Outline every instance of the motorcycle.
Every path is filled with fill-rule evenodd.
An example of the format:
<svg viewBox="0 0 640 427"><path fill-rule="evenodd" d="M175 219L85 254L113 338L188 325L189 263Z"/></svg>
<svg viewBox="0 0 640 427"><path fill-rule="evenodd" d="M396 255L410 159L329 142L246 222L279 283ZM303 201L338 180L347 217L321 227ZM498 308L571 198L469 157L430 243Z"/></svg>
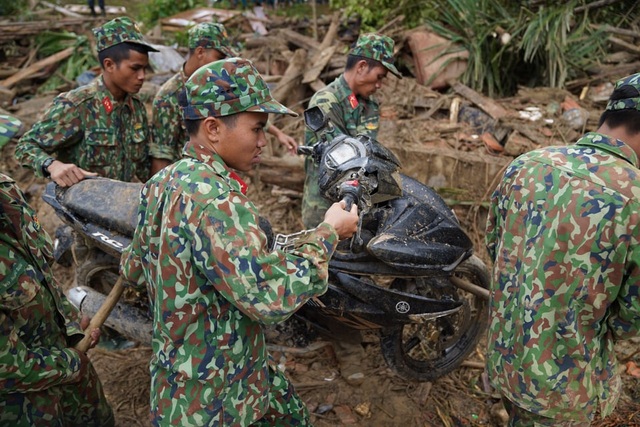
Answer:
<svg viewBox="0 0 640 427"><path fill-rule="evenodd" d="M454 370L473 351L487 324L489 275L486 266L473 252L472 242L462 229L454 213L433 189L399 172L400 163L394 154L377 141L365 136L335 136L335 128L316 107L305 111L305 124L320 137L314 147L301 146L298 153L310 156L319 166L319 186L323 196L332 201L345 200L348 210L353 203L357 204L360 217L357 231L351 239L340 243L329 264L329 284L326 294L311 299L295 314L321 332L336 336L347 328L379 332L381 352L389 367L406 380L431 381ZM103 178L91 178L66 189L48 183L43 198L75 233L75 245L69 235L55 241L67 243L55 249L57 254L72 252L76 265L76 279L78 286L70 291L69 299L90 316L104 303L105 296L117 278L120 254L129 243L135 227L140 184L119 182ZM104 324L134 341L151 342L151 321L146 298L129 288ZM289 250L301 236L314 230L274 236L269 222L261 218L261 224L274 250Z"/></svg>

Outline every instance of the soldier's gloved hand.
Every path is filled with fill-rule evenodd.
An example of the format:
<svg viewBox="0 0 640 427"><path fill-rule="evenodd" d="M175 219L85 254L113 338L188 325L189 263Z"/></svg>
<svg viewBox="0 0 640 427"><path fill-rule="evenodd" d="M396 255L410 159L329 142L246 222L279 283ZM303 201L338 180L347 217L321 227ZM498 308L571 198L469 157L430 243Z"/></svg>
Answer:
<svg viewBox="0 0 640 427"><path fill-rule="evenodd" d="M56 182L59 186L64 187L70 186L79 182L89 176L96 176L99 174L87 171L73 164L69 164L56 160L55 160L48 166L47 170L49 173L52 180Z"/></svg>
<svg viewBox="0 0 640 427"><path fill-rule="evenodd" d="M345 211L346 205L345 200L335 203L329 208L325 214L324 221L332 226L338 234L340 240L351 237L356 232L358 224L358 219L357 206L354 202L349 212Z"/></svg>

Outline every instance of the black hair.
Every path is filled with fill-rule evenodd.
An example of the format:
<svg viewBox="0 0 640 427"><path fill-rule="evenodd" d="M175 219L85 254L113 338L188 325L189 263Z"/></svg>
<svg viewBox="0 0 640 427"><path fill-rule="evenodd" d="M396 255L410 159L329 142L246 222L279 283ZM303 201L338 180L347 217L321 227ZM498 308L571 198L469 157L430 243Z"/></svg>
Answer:
<svg viewBox="0 0 640 427"><path fill-rule="evenodd" d="M629 134L635 135L640 133L640 111L637 109L630 109L614 110L605 110L601 115L598 126L606 125L613 129L624 126ZM636 88L626 85L617 89L610 95L610 101L620 100L628 98L640 98L640 93Z"/></svg>
<svg viewBox="0 0 640 427"><path fill-rule="evenodd" d="M356 55L349 54L346 61L345 70L346 71L353 69L360 60L363 60L368 64L368 71L377 66L383 66L383 64L376 60L369 58Z"/></svg>
<svg viewBox="0 0 640 427"><path fill-rule="evenodd" d="M123 42L107 48L98 53L98 57L101 67L104 68L104 60L108 58L112 59L117 66L124 60L129 59L129 51L133 50L139 53L148 54L152 49L142 44L127 42Z"/></svg>
<svg viewBox="0 0 640 427"><path fill-rule="evenodd" d="M205 119L190 120L184 119L185 128L189 136L195 136L199 129L201 122ZM235 128L237 121L238 114L231 115L218 117L215 118L225 124L229 128Z"/></svg>

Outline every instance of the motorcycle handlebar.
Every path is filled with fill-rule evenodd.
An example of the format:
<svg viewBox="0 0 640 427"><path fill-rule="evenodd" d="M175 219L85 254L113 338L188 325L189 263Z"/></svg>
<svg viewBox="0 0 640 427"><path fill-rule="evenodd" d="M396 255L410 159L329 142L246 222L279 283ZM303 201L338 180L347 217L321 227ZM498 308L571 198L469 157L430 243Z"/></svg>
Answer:
<svg viewBox="0 0 640 427"><path fill-rule="evenodd" d="M302 155L309 156L313 154L314 147L313 146L309 146L301 145L297 147L297 154Z"/></svg>

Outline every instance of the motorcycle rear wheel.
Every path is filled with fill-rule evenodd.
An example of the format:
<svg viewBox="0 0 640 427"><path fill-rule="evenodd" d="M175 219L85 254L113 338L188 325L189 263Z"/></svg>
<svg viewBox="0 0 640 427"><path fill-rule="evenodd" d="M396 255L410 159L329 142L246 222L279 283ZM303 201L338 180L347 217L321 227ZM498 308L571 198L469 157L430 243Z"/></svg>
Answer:
<svg viewBox="0 0 640 427"><path fill-rule="evenodd" d="M400 376L409 380L432 381L447 374L457 368L462 362L476 347L479 340L486 329L488 320L488 300L460 289L448 280L444 283L434 285L433 281L428 279L397 279L390 287L432 298L449 298L464 302L462 307L456 314L430 320L423 323L414 323L381 330L381 350L387 364ZM472 256L455 270L455 275L485 289L489 289L490 277L487 268L478 257Z"/></svg>
<svg viewBox="0 0 640 427"><path fill-rule="evenodd" d="M90 288L100 293L106 297L114 286L119 276L119 260L108 254L98 250L94 250L76 267L76 285ZM102 333L100 343L104 348L115 349L124 349L136 345L139 339L125 329L119 329L108 326L109 320L101 328ZM140 299L133 290L127 288L121 297L120 302L134 309L139 309L143 312L148 311L148 307L139 302Z"/></svg>

